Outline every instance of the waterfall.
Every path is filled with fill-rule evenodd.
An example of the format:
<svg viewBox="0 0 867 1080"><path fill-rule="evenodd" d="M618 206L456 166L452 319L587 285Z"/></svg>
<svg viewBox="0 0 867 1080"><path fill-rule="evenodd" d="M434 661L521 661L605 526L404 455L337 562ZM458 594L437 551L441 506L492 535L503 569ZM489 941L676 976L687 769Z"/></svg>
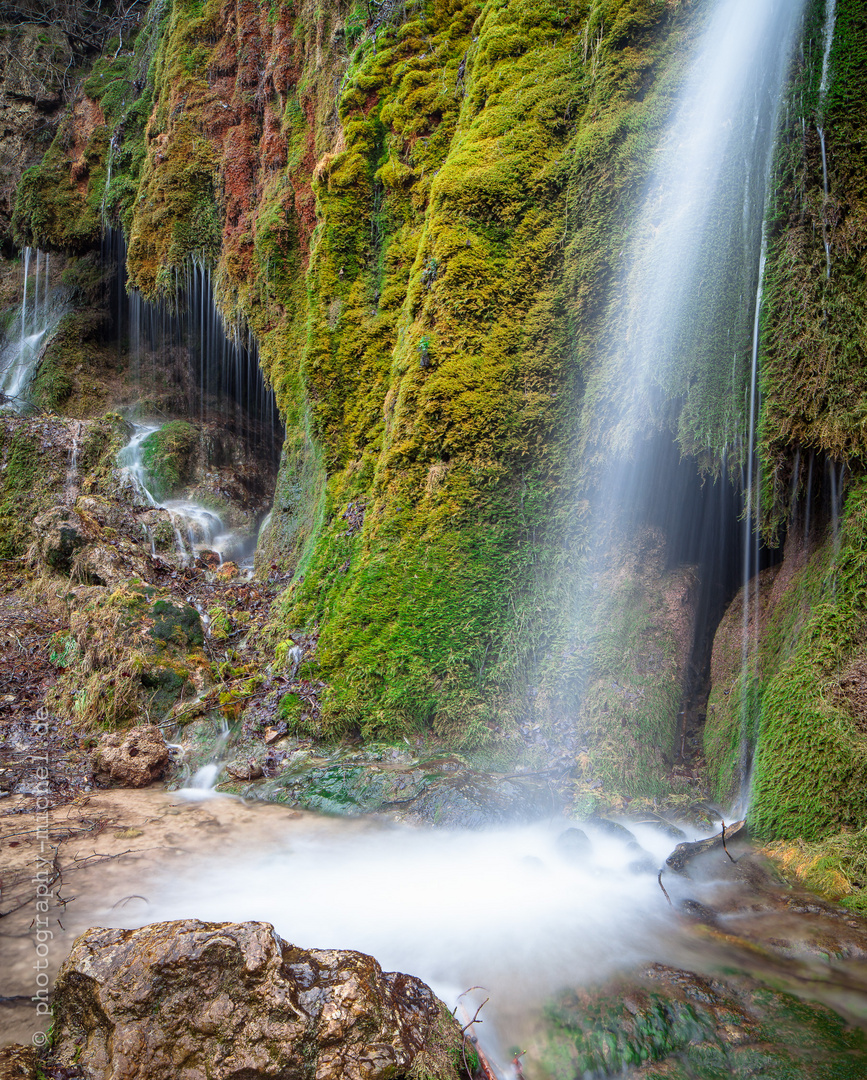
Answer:
<svg viewBox="0 0 867 1080"><path fill-rule="evenodd" d="M127 342L131 374L139 400L151 394L155 384L165 385L166 376L175 382L173 412L201 422L211 419L218 422L233 437L254 445L262 444L262 450L276 459L282 442L282 428L273 391L267 387L260 368L257 343L250 331L240 325L227 326L215 302L211 266L205 260L191 259L174 272L171 300L152 302L145 299L138 290L128 288L126 269L126 246L121 231L106 231L103 246L103 262L115 264L113 307L118 341Z"/></svg>
<svg viewBox="0 0 867 1080"><path fill-rule="evenodd" d="M824 106L828 88L830 73L830 57L834 33L836 14L836 0L826 0L825 21L823 31L824 49L817 110L817 130L820 141L823 176L822 232L826 258L826 277L830 281L831 269L830 244L828 237L826 214L826 207L829 194L829 188L824 123Z"/></svg>
<svg viewBox="0 0 867 1080"><path fill-rule="evenodd" d="M177 555L188 565L200 549L214 551L223 560L241 561L251 559L255 545L257 520L251 519L245 528L228 528L223 514L197 498L159 498L150 484L142 458L143 444L158 432L169 417L186 420L199 427L202 457L209 468L231 470L242 484L250 480L245 462L253 458L262 464L264 473L275 472L284 435L273 391L267 387L261 371L254 337L239 326L227 327L215 303L211 265L193 259L174 274L174 289L169 299L150 303L136 289L129 289L126 274L126 246L121 232L107 232L103 239L103 262L114 266L111 301L119 347L127 354L133 396L128 406L134 429L118 460L138 501L168 514L175 533Z"/></svg>
<svg viewBox="0 0 867 1080"><path fill-rule="evenodd" d="M750 712L749 681L752 674L750 662L757 660L759 639L759 536L757 525L760 514L760 473L756 467L756 428L759 409L758 375L759 371L760 323L764 272L767 250L765 229L762 233L757 285L755 299L749 389L748 433L746 467L743 566L743 608L741 674L742 682L741 707L741 746L740 757L741 789L738 810L744 812L749 801L753 747L749 732ZM749 626L752 617L755 631L751 640Z"/></svg>
<svg viewBox="0 0 867 1080"><path fill-rule="evenodd" d="M10 331L5 342L0 342L0 400L4 406L20 409L26 406L28 389L36 373L45 348L68 307L68 295L65 289L52 287L50 276L51 266L49 253L27 247L22 254L23 287L20 314Z"/></svg>
<svg viewBox="0 0 867 1080"><path fill-rule="evenodd" d="M638 211L632 242L626 250L618 301L609 313L600 358L589 380L582 420L584 460L598 463L586 480L593 513L588 547L593 553L577 611L587 610L586 590L597 586L605 560L644 526L653 523L665 535L668 563L692 561L719 575L718 563L733 559L719 543L709 559L695 548L689 558L672 559L676 538L696 529L688 510L671 494L677 463L668 434L673 429L691 453L718 454L724 444L736 465L744 462L745 534L742 540L741 582L758 570L759 541L753 530L759 506L754 461L759 398L759 322L764 261L763 230L779 108L803 8L801 0L720 0L711 11ZM724 477L728 464L717 457L716 470Z"/></svg>

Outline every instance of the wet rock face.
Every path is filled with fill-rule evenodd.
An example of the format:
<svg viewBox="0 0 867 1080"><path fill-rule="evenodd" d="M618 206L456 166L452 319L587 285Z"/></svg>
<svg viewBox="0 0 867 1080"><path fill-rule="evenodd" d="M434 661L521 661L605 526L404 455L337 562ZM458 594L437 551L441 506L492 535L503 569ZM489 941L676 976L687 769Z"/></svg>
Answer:
<svg viewBox="0 0 867 1080"><path fill-rule="evenodd" d="M57 570L69 570L75 555L90 539L85 524L75 511L67 507L57 506L45 511L33 520L33 526L36 537L36 549L41 560L51 568Z"/></svg>
<svg viewBox="0 0 867 1080"><path fill-rule="evenodd" d="M372 957L349 951L301 950L281 940L269 923L207 923L191 920L156 924L135 930L93 929L78 938L57 979L55 1023L57 1062L62 1066L76 1063L91 1080L191 1080L206 1076L214 1080L243 1076L247 1080L390 1080L399 1076L427 1074L433 1080L458 1080L454 1065L460 1055L460 1029L430 989L417 978L383 971Z"/></svg>
<svg viewBox="0 0 867 1080"><path fill-rule="evenodd" d="M8 238L16 188L24 170L38 162L53 137L62 104L64 74L73 56L69 41L60 29L50 26L2 24L0 29L0 117L0 237L4 242Z"/></svg>
<svg viewBox="0 0 867 1080"><path fill-rule="evenodd" d="M162 776L169 761L169 750L157 726L144 725L126 733L114 732L102 736L94 755L94 773L97 779L106 782L114 781L129 787L145 787Z"/></svg>

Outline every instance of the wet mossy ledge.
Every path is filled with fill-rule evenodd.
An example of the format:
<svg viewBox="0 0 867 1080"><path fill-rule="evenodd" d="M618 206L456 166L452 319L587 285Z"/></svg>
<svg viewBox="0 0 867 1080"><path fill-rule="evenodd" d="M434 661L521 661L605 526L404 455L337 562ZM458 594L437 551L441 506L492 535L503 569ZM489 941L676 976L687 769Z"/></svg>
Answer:
<svg viewBox="0 0 867 1080"><path fill-rule="evenodd" d="M860 912L865 911L865 829L867 822L867 732L864 707L867 702L867 604L867 483L862 479L851 484L837 528L834 521L810 532L790 531L783 562L751 584L749 636L760 643L754 662L741 666L743 594L732 607L720 627L714 647L714 684L709 703L704 747L714 795L725 803L737 795L745 764L754 752L748 821L755 838L768 842L767 852L788 878Z"/></svg>

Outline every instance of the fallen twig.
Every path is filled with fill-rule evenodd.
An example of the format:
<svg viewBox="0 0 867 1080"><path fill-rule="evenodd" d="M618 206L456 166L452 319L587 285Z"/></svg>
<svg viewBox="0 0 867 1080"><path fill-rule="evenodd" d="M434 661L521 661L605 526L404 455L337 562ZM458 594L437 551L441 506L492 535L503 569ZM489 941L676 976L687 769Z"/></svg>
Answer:
<svg viewBox="0 0 867 1080"><path fill-rule="evenodd" d="M480 1011L489 1000L487 997L478 1007L474 1016L461 1030L461 1034L464 1035L469 1028L474 1024L484 1022L478 1019Z"/></svg>
<svg viewBox="0 0 867 1080"><path fill-rule="evenodd" d="M149 904L149 899L139 894L131 894L122 898L112 905L112 910L113 910L120 906L124 906L131 899L141 899L147 904Z"/></svg>
<svg viewBox="0 0 867 1080"><path fill-rule="evenodd" d="M725 838L726 828L725 823L723 819L721 819L721 824L722 828L721 835L723 848L730 861L735 865L738 861L732 857L727 848L726 843L726 836Z"/></svg>
<svg viewBox="0 0 867 1080"><path fill-rule="evenodd" d="M661 867L658 873L658 883L670 906L673 906L671 899L664 886L662 883L662 873L663 871Z"/></svg>

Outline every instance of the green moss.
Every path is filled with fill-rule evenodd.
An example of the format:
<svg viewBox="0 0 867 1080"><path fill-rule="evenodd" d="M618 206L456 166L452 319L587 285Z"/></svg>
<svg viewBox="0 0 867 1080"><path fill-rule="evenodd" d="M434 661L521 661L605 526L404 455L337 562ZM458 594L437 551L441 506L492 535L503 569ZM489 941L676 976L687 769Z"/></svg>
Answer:
<svg viewBox="0 0 867 1080"><path fill-rule="evenodd" d="M94 194L101 181L105 180L104 155L108 140L107 133L101 127L94 132L76 166L76 179L72 172L73 163L66 151L73 138L73 118L70 112L63 119L53 142L41 162L24 173L18 187L12 223L13 236L19 246L53 247L73 252L82 252L98 244L101 226L98 203Z"/></svg>
<svg viewBox="0 0 867 1080"><path fill-rule="evenodd" d="M867 602L867 482L861 480L850 488L839 538L828 537L795 578L784 599L771 614L760 652L761 704L758 719L758 745L749 822L756 836L768 839L799 837L816 840L844 826L859 829L867 825L867 739L856 698L846 686L857 685L861 665L867 663L864 648Z"/></svg>
<svg viewBox="0 0 867 1080"><path fill-rule="evenodd" d="M761 444L766 531L774 537L784 524L791 505L805 489L806 469L793 476L793 458L798 447L822 450L835 459L864 458L867 451L865 408L867 381L863 359L867 343L863 314L867 299L867 245L867 13L857 0L838 0L827 97L821 120L825 135L829 193L825 198L821 146L817 129L823 42L824 3L816 0L809 7L806 47L791 87L775 164L776 187L769 236L762 342L762 399ZM830 278L823 242L830 248Z"/></svg>
<svg viewBox="0 0 867 1080"><path fill-rule="evenodd" d="M731 974L725 979L708 980L661 967L645 980L565 994L547 1008L543 1037L537 1041L540 1062L547 1075L564 1080L579 1076L621 1074L639 1068L641 1076L651 1078L746 1078L762 1075L781 1080L853 1080L863 1071L867 1050L864 1034L824 1006L806 1002ZM738 1041L731 1040L730 1031L738 1030Z"/></svg>
<svg viewBox="0 0 867 1080"><path fill-rule="evenodd" d="M182 697L205 679L210 665L200 650L204 639L197 611L152 587L133 582L108 592L103 590L71 613L69 633L75 644L65 671L51 692L51 706L82 728L101 726L112 728L147 716L152 721L166 716Z"/></svg>
<svg viewBox="0 0 867 1080"><path fill-rule="evenodd" d="M80 99L68 108L42 161L24 174L17 193L12 225L16 244L58 248L72 253L98 247L103 226L128 223L146 154L144 128L153 106L153 58L166 24L165 3L161 0L150 5L132 41L113 42L94 65L82 88L89 107L79 112ZM90 132L82 150L77 145L83 130Z"/></svg>
<svg viewBox="0 0 867 1080"><path fill-rule="evenodd" d="M148 478L149 487L157 499L170 497L192 477L193 457L199 446L199 435L197 429L187 422L178 420L169 422L143 440L141 446L142 463Z"/></svg>
<svg viewBox="0 0 867 1080"><path fill-rule="evenodd" d="M104 322L104 314L100 307L76 307L62 318L40 361L28 394L34 404L46 410L58 412L62 409L66 415L79 416L91 415L104 408L107 396L106 374L117 367L116 350L109 347L101 339Z"/></svg>
<svg viewBox="0 0 867 1080"><path fill-rule="evenodd" d="M567 519L565 470L572 419L566 404L576 387L580 364L569 336L570 308L591 259L616 261L622 217L632 202L669 104L671 87L648 93L651 69L670 61L680 42L678 20L653 4L636 4L606 24L606 60L582 63L586 24L561 5L457 5L410 17L397 34L354 58L339 101L347 148L320 164L314 184L321 226L310 264L310 318L303 371L312 400L312 420L331 473L320 537L278 619L282 628L319 631L318 671L330 684L319 723L321 735L358 728L366 737L428 727L454 743L483 743L507 731L526 708L524 690L537 651L566 620L554 578ZM573 233L575 198L594 198L615 155L623 182L595 217L596 243ZM347 527L345 515L363 497L365 527L358 533ZM648 150L639 160L629 136L641 128ZM606 282L594 284L597 321L605 307ZM625 75L636 59L641 50L644 77Z"/></svg>

